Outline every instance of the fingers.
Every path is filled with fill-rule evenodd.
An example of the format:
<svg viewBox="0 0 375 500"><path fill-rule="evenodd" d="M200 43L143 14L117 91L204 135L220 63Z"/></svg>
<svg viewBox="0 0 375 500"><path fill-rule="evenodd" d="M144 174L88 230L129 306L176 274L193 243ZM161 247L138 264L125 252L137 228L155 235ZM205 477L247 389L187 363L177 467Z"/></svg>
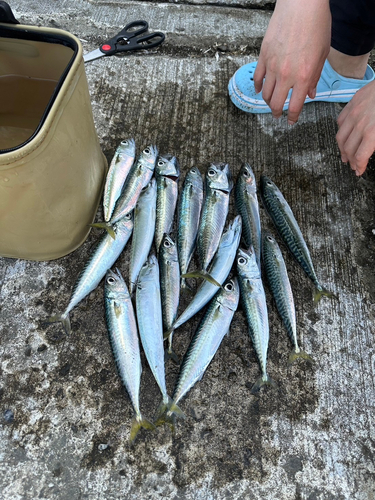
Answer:
<svg viewBox="0 0 375 500"><path fill-rule="evenodd" d="M288 113L288 123L293 124L297 122L306 98L307 92L306 88L296 86L293 88L292 93L289 104Z"/></svg>
<svg viewBox="0 0 375 500"><path fill-rule="evenodd" d="M264 63L263 64L263 59L264 58L260 57L255 70L253 78L254 80L254 84L255 90L257 93L261 92L263 84L263 80L266 74L266 67Z"/></svg>

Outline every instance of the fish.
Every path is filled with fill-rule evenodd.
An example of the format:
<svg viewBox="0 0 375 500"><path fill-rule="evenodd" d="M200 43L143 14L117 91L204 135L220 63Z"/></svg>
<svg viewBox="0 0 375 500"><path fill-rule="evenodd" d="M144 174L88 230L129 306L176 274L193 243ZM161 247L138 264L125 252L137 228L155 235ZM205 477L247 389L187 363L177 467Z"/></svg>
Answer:
<svg viewBox="0 0 375 500"><path fill-rule="evenodd" d="M312 361L310 356L299 348L297 336L296 317L293 294L283 256L279 246L275 239L270 233L265 232L262 238L263 260L268 283L276 303L277 308L289 336L294 346L293 350L289 357L289 364L293 363L298 357Z"/></svg>
<svg viewBox="0 0 375 500"><path fill-rule="evenodd" d="M225 224L229 208L229 199L233 184L231 175L229 165L222 163L214 164L213 162L208 168L205 179L205 197L202 209L201 219L198 231L197 245L197 249L201 270L206 271L218 247Z"/></svg>
<svg viewBox="0 0 375 500"><path fill-rule="evenodd" d="M114 239L107 233L102 237L85 266L78 279L74 287L68 306L62 314L50 317L47 321L49 323L61 322L67 333L71 333L71 328L69 316L70 311L90 293L97 287L108 271L116 261L125 247L129 239L133 229L133 214L129 213L125 217L115 224L113 228L116 237Z"/></svg>
<svg viewBox="0 0 375 500"><path fill-rule="evenodd" d="M236 256L236 252L240 241L242 225L241 216L237 215L229 225L226 231L223 232L218 249L215 255L209 270L210 275L221 285L224 283L231 269ZM201 284L192 300L184 311L177 319L172 326L164 335L166 339L172 332L192 317L204 307L211 299L217 291L217 286L205 280ZM197 273L193 272L185 275L185 277L196 277Z"/></svg>
<svg viewBox="0 0 375 500"><path fill-rule="evenodd" d="M197 167L192 167L186 175L179 199L178 212L178 233L177 240L178 254L181 274L186 274L196 246L197 237L203 200L203 181L201 173ZM181 280L181 290L187 287L184 277Z"/></svg>
<svg viewBox="0 0 375 500"><path fill-rule="evenodd" d="M155 146L150 145L143 150L136 161L133 163L120 196L117 200L111 218L109 222L103 222L95 223L90 226L94 227L103 228L114 238L113 225L129 213L133 211L143 188L150 182L154 171L158 152Z"/></svg>
<svg viewBox="0 0 375 500"><path fill-rule="evenodd" d="M180 168L176 157L169 155L162 156L159 156L156 166L157 200L155 234L155 243L157 254L159 253L159 250L164 234L169 233L172 229L178 196L178 181L180 173Z"/></svg>
<svg viewBox="0 0 375 500"><path fill-rule="evenodd" d="M263 204L266 210L273 222L281 238L289 250L303 270L313 283L315 287L314 298L314 302L318 302L324 295L331 298L337 298L334 294L322 286L318 280L308 248L298 224L290 207L279 189L273 181L266 176L261 176L260 185L261 187L260 191Z"/></svg>
<svg viewBox="0 0 375 500"><path fill-rule="evenodd" d="M261 371L261 375L252 388L251 392L256 393L263 385L275 385L273 381L267 374L267 355L269 339L269 325L265 291L264 290L255 252L251 245L248 250L238 249L236 261L241 297L241 302L243 306L248 326L248 331L257 355Z"/></svg>
<svg viewBox="0 0 375 500"><path fill-rule="evenodd" d="M257 189L255 176L251 167L248 163L244 163L241 168L236 181L234 192L235 205L238 213L241 215L243 224L242 237L247 248L253 245L256 256L259 269L261 269L260 259L261 257L261 229L259 207L257 196Z"/></svg>
<svg viewBox="0 0 375 500"><path fill-rule="evenodd" d="M221 290L219 290L211 301L205 314L197 329L184 358L178 378L175 387L172 399L176 406L180 401L203 376L206 370L216 353L220 345L222 340L229 330L233 316L238 306L239 298L239 287L237 277L227 281ZM166 422L174 426L175 413L171 409L164 414L164 416L155 422L156 427Z"/></svg>
<svg viewBox="0 0 375 500"><path fill-rule="evenodd" d="M160 418L166 411L171 410L183 414L173 402L167 393L165 378L164 356L162 312L158 261L155 255L152 253L142 267L140 271L136 288L136 312L139 331L142 345L150 368L162 394L162 401L158 407L156 419Z"/></svg>
<svg viewBox="0 0 375 500"><path fill-rule="evenodd" d="M126 139L120 143L111 162L106 178L103 199L104 220L108 223L112 215L116 202L120 195L125 182L131 168L134 162L136 152L134 139Z"/></svg>
<svg viewBox="0 0 375 500"><path fill-rule="evenodd" d="M179 304L180 288L180 271L178 257L177 246L169 234L164 234L159 253L160 282L162 303L162 313L164 330L169 330L175 321ZM165 352L165 359L171 359L179 364L179 359L172 349L173 331L168 338L168 346Z"/></svg>
<svg viewBox="0 0 375 500"><path fill-rule="evenodd" d="M142 369L138 333L135 315L130 295L125 282L119 270L116 267L115 272L108 270L106 275L104 297L107 329L112 350L118 373L129 395L134 410L135 416L133 419L130 434L130 443L133 443L141 427L151 430L155 429L155 425L142 416L139 403L140 385Z"/></svg>
<svg viewBox="0 0 375 500"><path fill-rule="evenodd" d="M153 177L147 186L142 190L134 211L134 226L132 240L129 272L130 278L130 294L134 293L137 280L140 270L147 258L151 249L154 237L156 216L156 198L157 194L156 181Z"/></svg>

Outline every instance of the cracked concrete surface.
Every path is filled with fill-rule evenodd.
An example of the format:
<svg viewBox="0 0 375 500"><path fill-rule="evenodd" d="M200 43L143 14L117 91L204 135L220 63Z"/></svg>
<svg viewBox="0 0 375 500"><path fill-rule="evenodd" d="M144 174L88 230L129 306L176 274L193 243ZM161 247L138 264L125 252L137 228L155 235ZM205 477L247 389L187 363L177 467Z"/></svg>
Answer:
<svg viewBox="0 0 375 500"><path fill-rule="evenodd" d="M167 32L166 44L149 53L105 58L86 64L94 117L103 152L110 161L118 143L125 137L134 137L138 149L154 142L162 153L175 153L182 167L182 177L194 163L203 171L210 161L228 161L235 178L244 160L250 162L258 178L264 172L280 186L305 234L321 282L339 296L339 301L322 300L317 306L312 302L312 285L283 249L295 296L300 344L316 360L312 365L301 360L290 368L286 365L291 346L269 294L270 325L269 372L278 385L255 396L250 391L259 371L241 308L236 313L231 327L207 373L180 404L188 418L177 426L175 437L164 427L153 433L142 432L133 447L128 444L132 407L115 371L104 320L103 289L101 285L71 313L72 334L67 337L59 324L46 326L45 319L66 307L75 281L100 233L94 229L80 249L57 261L37 262L0 258L0 497L6 500L150 499L167 498L174 499L367 500L375 498L374 435L374 339L375 177L373 160L364 179L356 179L349 167L342 166L335 141L336 121L341 105L317 103L306 106L296 127L288 127L285 117L276 122L269 115L247 116L232 105L227 96L227 82L238 67L256 57L274 2L248 1L150 3L146 2L14 0L10 2L17 18L25 24L62 28L80 37L86 53L134 19L147 19L151 29ZM142 412L151 419L160 401L160 393L143 356L141 395ZM176 352L182 356L199 321L200 314L175 333ZM172 391L178 368L167 364L167 386ZM116 263L127 276L129 246ZM262 208L262 225L274 230ZM230 217L235 214L232 200Z"/></svg>

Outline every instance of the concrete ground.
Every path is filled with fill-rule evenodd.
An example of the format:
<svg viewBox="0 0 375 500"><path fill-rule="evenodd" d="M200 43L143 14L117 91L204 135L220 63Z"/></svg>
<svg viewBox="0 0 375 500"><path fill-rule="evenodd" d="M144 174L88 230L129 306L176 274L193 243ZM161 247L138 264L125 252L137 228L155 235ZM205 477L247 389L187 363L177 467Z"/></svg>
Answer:
<svg viewBox="0 0 375 500"><path fill-rule="evenodd" d="M105 58L86 64L94 116L102 148L109 161L121 139L134 136L138 149L155 142L161 152L176 154L183 169L182 178L190 167L197 164L203 172L211 161L227 161L235 178L243 161L249 161L258 177L265 172L280 186L305 234L321 282L339 296L339 301L324 299L314 306L312 285L285 251L297 309L298 331L302 347L315 358L314 365L300 360L291 368L286 367L291 344L277 314L274 301L269 297L270 326L269 373L278 385L253 396L249 390L260 373L241 307L236 314L230 331L204 377L180 404L188 419L178 424L174 438L168 428L160 428L154 433L141 432L133 447L128 444L132 408L115 370L105 327L102 285L71 313L73 334L67 337L59 324L46 326L44 320L66 306L79 272L101 233L93 230L85 243L69 256L48 263L0 258L0 498L6 500L49 499L53 500L172 499L367 500L375 498L374 371L375 227L374 223L375 177L373 160L364 179L357 179L347 166L342 165L335 139L337 117L342 107L338 104L316 103L306 106L297 125L289 128L285 117L276 122L269 115L249 116L234 108L227 96L227 81L238 67L256 57L275 2L243 0L176 2L139 2L107 0L11 0L15 16L24 24L62 28L81 38L85 53L95 48L133 19L147 19L151 29L166 32L166 43L149 53ZM144 358L140 405L145 415L152 418L161 396ZM175 333L176 353L182 356L199 321L200 314ZM179 369L167 364L167 387L171 393ZM120 257L118 266L127 274L129 250ZM262 208L262 225L273 229Z"/></svg>

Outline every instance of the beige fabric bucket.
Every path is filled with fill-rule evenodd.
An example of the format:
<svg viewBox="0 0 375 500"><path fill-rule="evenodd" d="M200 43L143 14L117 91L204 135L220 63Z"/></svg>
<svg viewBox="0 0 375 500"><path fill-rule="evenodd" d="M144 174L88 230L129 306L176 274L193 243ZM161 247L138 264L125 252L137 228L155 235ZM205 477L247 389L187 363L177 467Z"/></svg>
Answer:
<svg viewBox="0 0 375 500"><path fill-rule="evenodd" d="M89 232L89 224L93 222L101 196L108 163L101 151L93 120L90 99L82 55L82 48L78 39L65 31L52 29L0 23L0 256L36 260L56 259L73 251L83 243Z"/></svg>

